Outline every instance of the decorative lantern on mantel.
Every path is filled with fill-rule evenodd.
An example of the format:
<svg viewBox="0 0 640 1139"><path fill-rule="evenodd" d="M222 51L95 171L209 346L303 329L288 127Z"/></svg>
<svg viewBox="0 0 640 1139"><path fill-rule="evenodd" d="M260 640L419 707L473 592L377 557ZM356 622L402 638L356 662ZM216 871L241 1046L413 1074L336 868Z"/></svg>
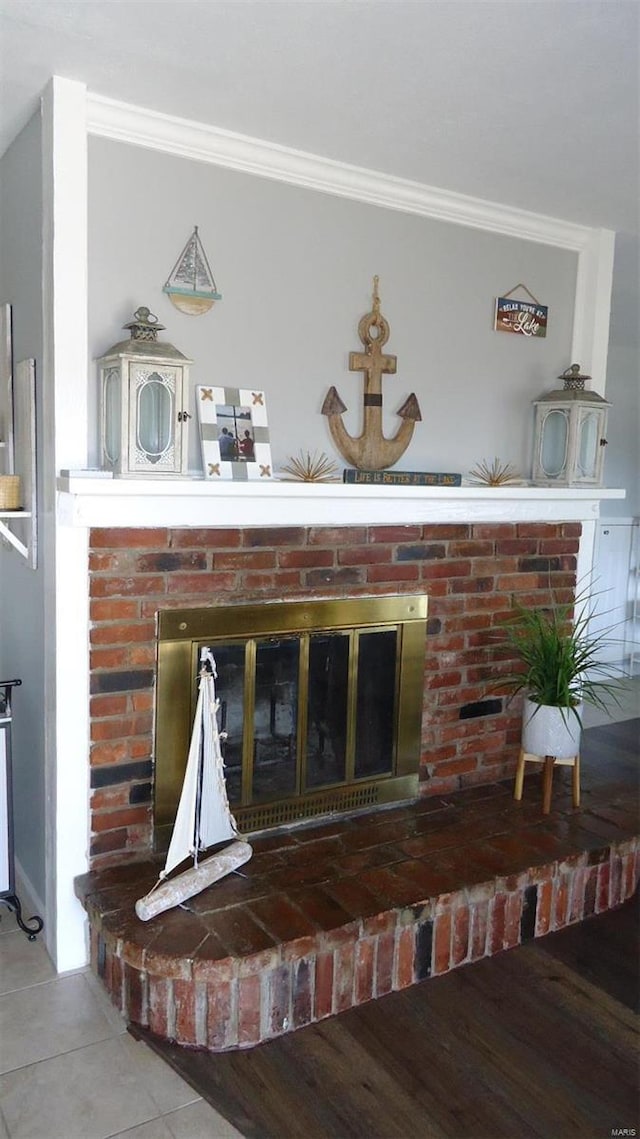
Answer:
<svg viewBox="0 0 640 1139"><path fill-rule="evenodd" d="M585 390L585 384L591 377L580 374L580 365L574 364L558 377L564 381L564 388L546 393L535 401L535 425L532 481L535 485L568 487L573 486L598 486L602 483L606 429L609 403L597 393Z"/></svg>
<svg viewBox="0 0 640 1139"><path fill-rule="evenodd" d="M188 412L183 408L188 392L189 360L171 344L157 340L157 333L165 329L147 307L139 307L125 328L130 329L130 339L116 344L98 360L100 371L101 435L101 461L104 468L122 477L186 475L188 467Z"/></svg>

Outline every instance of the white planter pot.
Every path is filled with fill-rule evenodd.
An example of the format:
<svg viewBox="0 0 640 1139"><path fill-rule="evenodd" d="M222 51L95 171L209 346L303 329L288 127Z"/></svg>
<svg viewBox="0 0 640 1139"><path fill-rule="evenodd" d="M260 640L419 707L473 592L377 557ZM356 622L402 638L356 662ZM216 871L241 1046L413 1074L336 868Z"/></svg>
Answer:
<svg viewBox="0 0 640 1139"><path fill-rule="evenodd" d="M579 753L581 730L581 726L573 711L556 707L536 704L525 697L523 712L522 743L523 750L527 753L540 756L552 755L559 759L573 757ZM576 710L581 717L582 711L582 704Z"/></svg>

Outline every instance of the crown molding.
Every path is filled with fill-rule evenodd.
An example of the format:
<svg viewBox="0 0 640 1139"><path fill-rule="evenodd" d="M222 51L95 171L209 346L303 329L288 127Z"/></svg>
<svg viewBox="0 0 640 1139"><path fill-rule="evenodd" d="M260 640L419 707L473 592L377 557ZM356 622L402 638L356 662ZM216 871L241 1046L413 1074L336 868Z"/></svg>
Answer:
<svg viewBox="0 0 640 1139"><path fill-rule="evenodd" d="M87 93L87 131L93 135L195 160L378 206L579 252L588 246L593 231L588 227L536 213L411 181L189 120Z"/></svg>

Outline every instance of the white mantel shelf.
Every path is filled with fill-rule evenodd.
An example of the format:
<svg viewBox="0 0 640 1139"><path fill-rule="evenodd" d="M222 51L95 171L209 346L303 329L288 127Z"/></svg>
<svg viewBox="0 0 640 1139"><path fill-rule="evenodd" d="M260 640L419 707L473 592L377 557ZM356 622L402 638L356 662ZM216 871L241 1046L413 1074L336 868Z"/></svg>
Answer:
<svg viewBox="0 0 640 1139"><path fill-rule="evenodd" d="M305 525L340 526L442 522L594 521L599 515L601 500L625 498L625 490L601 488L487 487L465 486L457 488L384 486L362 486L342 484L308 484L273 480L268 483L212 483L196 479L122 479L98 478L80 473L58 477L58 522L77 527L255 527Z"/></svg>

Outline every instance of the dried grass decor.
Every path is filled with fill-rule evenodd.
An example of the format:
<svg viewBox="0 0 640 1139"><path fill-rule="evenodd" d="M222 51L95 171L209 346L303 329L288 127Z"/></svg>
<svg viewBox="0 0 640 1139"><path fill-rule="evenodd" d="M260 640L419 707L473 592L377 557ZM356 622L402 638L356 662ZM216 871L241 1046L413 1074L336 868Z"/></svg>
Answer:
<svg viewBox="0 0 640 1139"><path fill-rule="evenodd" d="M511 464L503 462L496 456L490 465L484 458L470 473L470 478L475 484L493 486L502 486L517 483L522 483L522 476Z"/></svg>
<svg viewBox="0 0 640 1139"><path fill-rule="evenodd" d="M337 465L323 452L305 452L301 451L296 455L288 458L286 463L281 470L290 481L315 482L334 482L339 481Z"/></svg>

